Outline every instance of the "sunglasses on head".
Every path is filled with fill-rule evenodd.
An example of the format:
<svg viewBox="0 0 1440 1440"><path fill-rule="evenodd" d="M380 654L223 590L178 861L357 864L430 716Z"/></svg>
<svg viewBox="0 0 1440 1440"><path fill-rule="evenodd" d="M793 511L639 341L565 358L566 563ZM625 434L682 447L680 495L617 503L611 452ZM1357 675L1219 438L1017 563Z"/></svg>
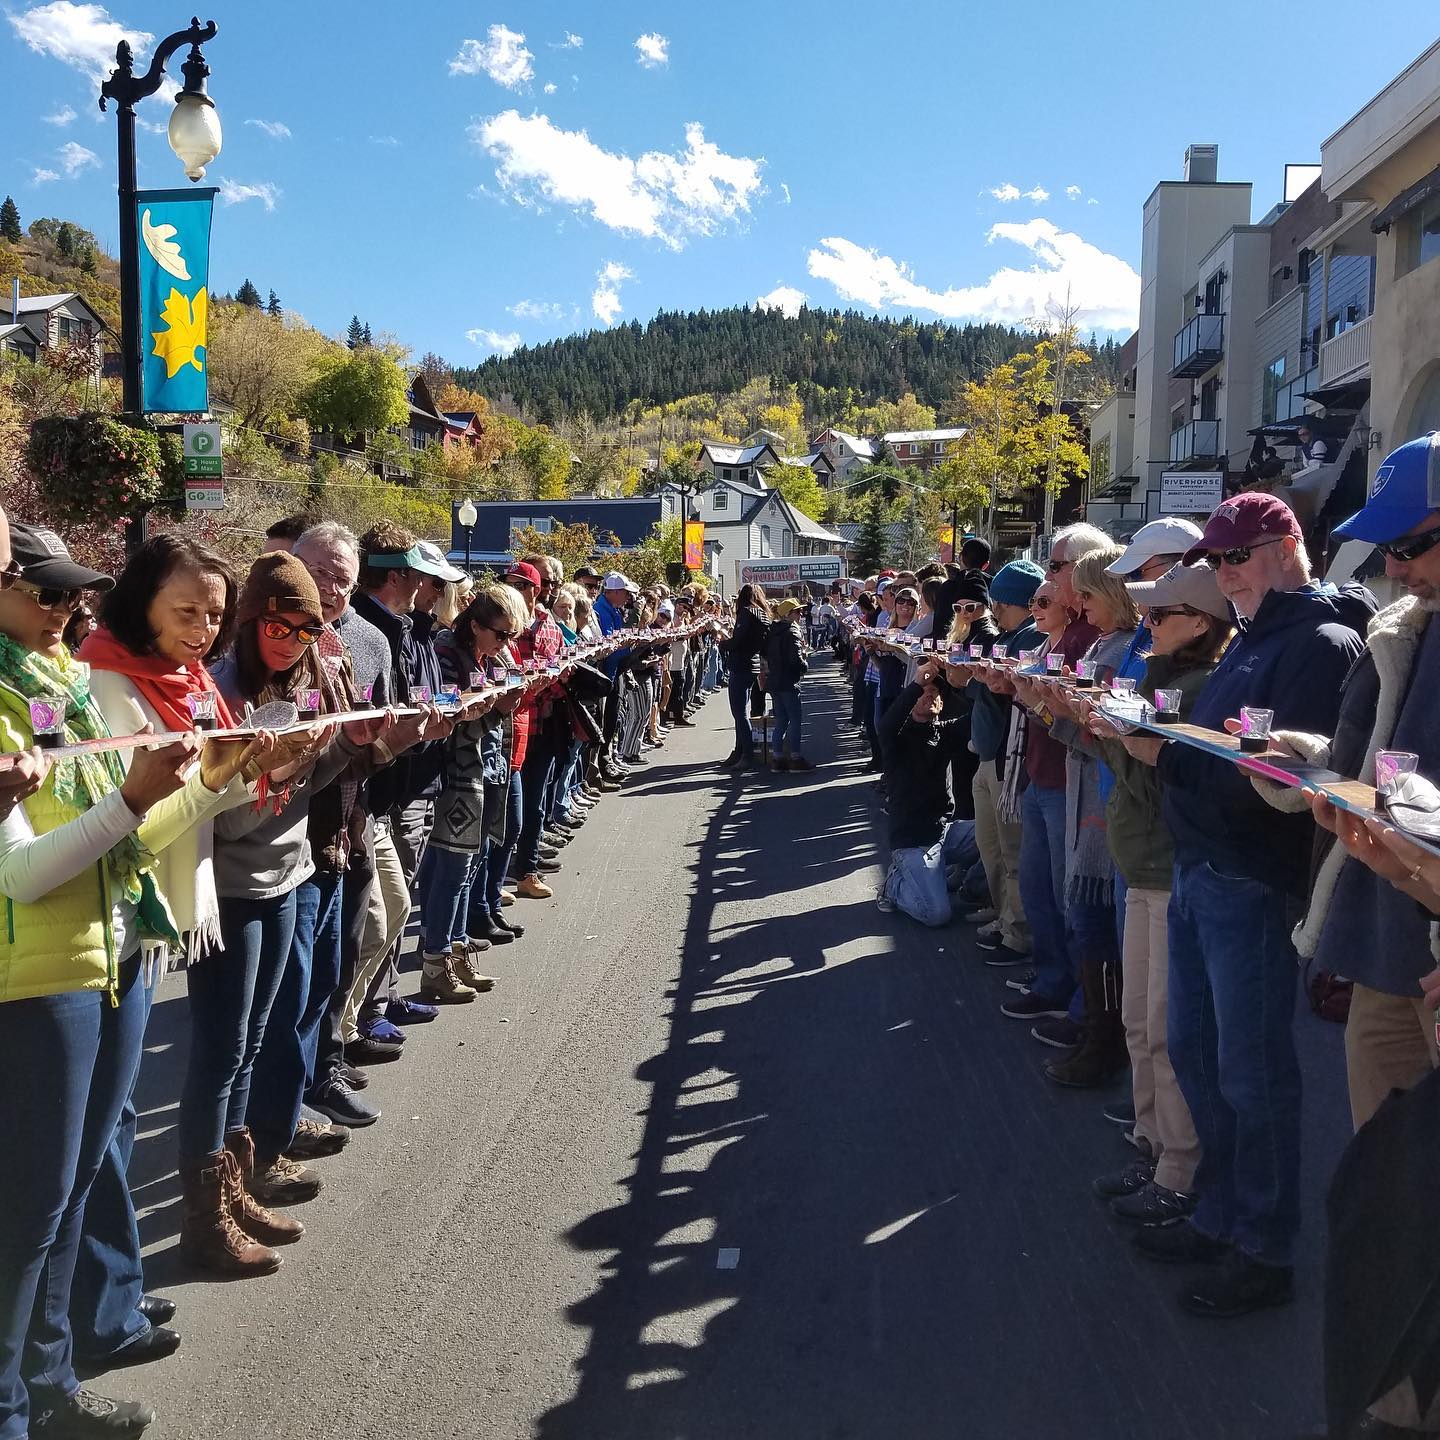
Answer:
<svg viewBox="0 0 1440 1440"><path fill-rule="evenodd" d="M262 622L262 632L269 640L280 641L294 637L304 646L314 645L319 639L322 627L306 624L296 626L279 619L269 619Z"/></svg>
<svg viewBox="0 0 1440 1440"><path fill-rule="evenodd" d="M1377 544L1376 548L1387 557L1403 563L1415 560L1440 544L1440 526L1417 535L1389 542Z"/></svg>
<svg viewBox="0 0 1440 1440"><path fill-rule="evenodd" d="M67 589L36 586L22 580L12 580L10 584L28 594L41 609L75 609L80 603L83 593L81 589Z"/></svg>
<svg viewBox="0 0 1440 1440"><path fill-rule="evenodd" d="M1183 615L1199 619L1200 612L1186 606L1180 605L1167 607L1152 607L1148 612L1148 620L1152 627L1157 623L1176 615Z"/></svg>
<svg viewBox="0 0 1440 1440"><path fill-rule="evenodd" d="M1230 566L1239 566L1248 562L1254 550L1278 543L1285 537L1278 537L1274 539L1259 542L1246 546L1239 546L1220 552L1210 552L1212 559Z"/></svg>

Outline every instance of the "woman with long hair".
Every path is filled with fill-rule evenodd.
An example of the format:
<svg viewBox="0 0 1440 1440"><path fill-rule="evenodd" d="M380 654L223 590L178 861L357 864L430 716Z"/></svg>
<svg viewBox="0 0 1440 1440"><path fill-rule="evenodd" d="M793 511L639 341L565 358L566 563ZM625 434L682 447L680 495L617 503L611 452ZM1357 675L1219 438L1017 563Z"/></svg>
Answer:
<svg viewBox="0 0 1440 1440"><path fill-rule="evenodd" d="M735 747L721 764L721 768L738 769L751 767L755 762L754 744L750 723L750 698L760 674L761 657L765 652L772 613L762 587L746 583L737 594L734 627L727 648L729 674L728 697L735 728Z"/></svg>

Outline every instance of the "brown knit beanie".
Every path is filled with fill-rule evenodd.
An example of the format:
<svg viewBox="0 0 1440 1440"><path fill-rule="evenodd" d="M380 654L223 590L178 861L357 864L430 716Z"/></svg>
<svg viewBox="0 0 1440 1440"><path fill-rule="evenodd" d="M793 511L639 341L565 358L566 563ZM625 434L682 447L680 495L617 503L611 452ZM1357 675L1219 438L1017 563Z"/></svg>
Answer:
<svg viewBox="0 0 1440 1440"><path fill-rule="evenodd" d="M260 556L255 562L241 590L237 604L237 621L242 624L259 618L286 613L297 613L313 618L317 624L323 624L323 613L318 588L304 564L289 553L273 552Z"/></svg>

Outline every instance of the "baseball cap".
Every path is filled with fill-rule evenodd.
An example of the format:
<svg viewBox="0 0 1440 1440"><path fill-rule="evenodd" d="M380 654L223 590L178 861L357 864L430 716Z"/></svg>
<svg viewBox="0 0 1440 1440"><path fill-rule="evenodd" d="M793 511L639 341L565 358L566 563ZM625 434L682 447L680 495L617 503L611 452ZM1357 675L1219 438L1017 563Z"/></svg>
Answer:
<svg viewBox="0 0 1440 1440"><path fill-rule="evenodd" d="M47 588L74 590L84 589L108 591L116 584L112 577L79 564L72 559L64 542L53 529L13 523L10 528L12 557L22 568L22 578L30 584Z"/></svg>
<svg viewBox="0 0 1440 1440"><path fill-rule="evenodd" d="M877 595L886 593L894 583L892 578L888 577L878 579L876 590Z"/></svg>
<svg viewBox="0 0 1440 1440"><path fill-rule="evenodd" d="M582 581L588 579L593 579L597 580L601 579L600 572L593 567L588 565L583 565L575 570L573 577L576 581Z"/></svg>
<svg viewBox="0 0 1440 1440"><path fill-rule="evenodd" d="M519 580L530 584L538 590L542 585L542 579L537 568L526 562L515 562L509 568L505 576L505 580Z"/></svg>
<svg viewBox="0 0 1440 1440"><path fill-rule="evenodd" d="M638 587L621 572L615 571L607 573L602 583L602 589L606 591L617 590L624 590L639 595Z"/></svg>
<svg viewBox="0 0 1440 1440"><path fill-rule="evenodd" d="M1190 565L1179 561L1154 581L1125 581L1125 588L1136 604L1146 609L1171 605L1184 605L1228 622L1232 617L1229 605L1219 589L1215 570L1207 561Z"/></svg>
<svg viewBox="0 0 1440 1440"><path fill-rule="evenodd" d="M1429 513L1440 508L1440 431L1432 431L1398 447L1385 457L1375 473L1365 507L1334 528L1333 535L1373 543L1385 543L1402 537L1424 520Z"/></svg>
<svg viewBox="0 0 1440 1440"><path fill-rule="evenodd" d="M1202 537L1202 531L1194 523L1177 517L1163 517L1142 526L1128 543L1122 555L1106 568L1108 573L1123 577L1137 572L1146 562L1163 555L1184 556Z"/></svg>
<svg viewBox="0 0 1440 1440"><path fill-rule="evenodd" d="M444 581L454 583L466 578L466 572L448 562L438 546L431 542L421 541L414 547L419 557L411 568Z"/></svg>
<svg viewBox="0 0 1440 1440"><path fill-rule="evenodd" d="M657 610L658 616L669 619L674 618L675 611L675 607L671 600L667 598L660 601Z"/></svg>
<svg viewBox="0 0 1440 1440"><path fill-rule="evenodd" d="M1304 542L1303 532L1292 510L1281 500L1261 492L1242 492L1218 506L1208 519L1200 537L1183 555L1183 564L1192 565L1212 553L1250 545L1262 540L1290 537L1302 546Z"/></svg>

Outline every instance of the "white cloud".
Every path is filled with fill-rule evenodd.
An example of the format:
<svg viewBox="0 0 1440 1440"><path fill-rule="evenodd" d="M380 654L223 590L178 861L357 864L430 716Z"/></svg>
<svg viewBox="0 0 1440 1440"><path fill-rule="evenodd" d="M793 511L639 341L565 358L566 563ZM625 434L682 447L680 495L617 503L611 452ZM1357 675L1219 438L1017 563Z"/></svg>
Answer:
<svg viewBox="0 0 1440 1440"><path fill-rule="evenodd" d="M760 193L762 159L727 155L705 139L703 126L694 121L686 125L686 149L681 153L650 151L635 158L597 146L584 131L566 131L541 114L523 117L513 109L471 124L470 137L496 161L496 179L518 204L546 202L571 206L614 230L660 240L672 249L680 249L690 236L711 234L724 222L750 209L751 200Z"/></svg>
<svg viewBox="0 0 1440 1440"><path fill-rule="evenodd" d="M1079 199L1082 194L1082 190L1080 186L1071 184L1065 187L1065 194L1069 199L1074 200Z"/></svg>
<svg viewBox="0 0 1440 1440"><path fill-rule="evenodd" d="M1087 198L1087 204L1093 206L1099 205L1100 201L1096 198L1092 196Z"/></svg>
<svg viewBox="0 0 1440 1440"><path fill-rule="evenodd" d="M273 211L277 200L282 193L274 184L267 182L249 184L237 182L226 178L219 181L220 199L227 205L234 205L254 199L260 200L267 212Z"/></svg>
<svg viewBox="0 0 1440 1440"><path fill-rule="evenodd" d="M792 203L792 199L790 190L787 183L781 182L780 186L784 199L784 204L788 205Z"/></svg>
<svg viewBox="0 0 1440 1440"><path fill-rule="evenodd" d="M562 42L558 42L554 48L569 49L579 49L583 47L584 42L581 36L572 32L566 31Z"/></svg>
<svg viewBox="0 0 1440 1440"><path fill-rule="evenodd" d="M592 311L607 327L613 324L623 308L619 292L621 282L635 278L633 272L619 262L607 261L597 273L596 279L597 283L591 298Z"/></svg>
<svg viewBox="0 0 1440 1440"><path fill-rule="evenodd" d="M1025 192L1023 198L1029 199L1036 204L1042 204L1050 199L1050 193L1041 186L1037 185Z"/></svg>
<svg viewBox="0 0 1440 1440"><path fill-rule="evenodd" d="M153 135L168 136L168 124L163 124L159 122L151 121L137 114L136 123L139 128Z"/></svg>
<svg viewBox="0 0 1440 1440"><path fill-rule="evenodd" d="M534 77L533 54L524 46L525 34L511 30L502 23L489 26L486 40L465 39L455 57L448 63L451 74L477 74L483 72L504 88L517 89Z"/></svg>
<svg viewBox="0 0 1440 1440"><path fill-rule="evenodd" d="M476 327L466 331L466 338L474 344L502 356L507 356L513 353L521 344L521 336L516 332L501 333L482 327Z"/></svg>
<svg viewBox="0 0 1440 1440"><path fill-rule="evenodd" d="M770 292L757 298L755 304L758 309L778 309L786 316L792 318L796 316L808 297L805 293L792 286L779 285Z"/></svg>
<svg viewBox="0 0 1440 1440"><path fill-rule="evenodd" d="M292 139L292 133L287 125L281 122L258 119L246 119L243 124L258 128L266 135L273 139Z"/></svg>
<svg viewBox="0 0 1440 1440"><path fill-rule="evenodd" d="M669 39L655 32L649 32L638 37L633 44L638 53L638 63L647 68L656 68L668 64L669 58L668 51Z"/></svg>
<svg viewBox="0 0 1440 1440"><path fill-rule="evenodd" d="M1140 277L1124 259L1110 254L1041 217L1021 224L996 224L987 234L987 243L1004 240L1028 249L1035 263L1028 269L1001 268L980 285L936 291L919 283L908 265L839 237L823 238L807 257L810 275L830 282L843 297L872 306L930 312L948 319L984 320L1013 324L1043 320L1049 305L1068 301L1079 308L1078 323L1105 330L1131 328L1137 323Z"/></svg>
<svg viewBox="0 0 1440 1440"><path fill-rule="evenodd" d="M1023 192L1012 182L1004 182L999 185L988 188L988 193L998 202L1008 204L1025 198L1037 204L1043 203L1050 198L1049 192L1038 185L1029 190Z"/></svg>
<svg viewBox="0 0 1440 1440"><path fill-rule="evenodd" d="M558 303L533 301L529 299L522 299L514 304L506 307L508 313L518 318L535 320L558 319L564 316L565 308Z"/></svg>
<svg viewBox="0 0 1440 1440"><path fill-rule="evenodd" d="M387 148L392 148L400 146L401 142L397 137L387 134L382 135L372 135L368 137L370 143Z"/></svg>
<svg viewBox="0 0 1440 1440"><path fill-rule="evenodd" d="M543 88L543 93L547 95L552 95L556 93L558 88L554 82L546 82Z"/></svg>
<svg viewBox="0 0 1440 1440"><path fill-rule="evenodd" d="M88 148L75 142L67 142L57 153L61 164L67 176L73 177L84 169L99 165L99 157Z"/></svg>
<svg viewBox="0 0 1440 1440"><path fill-rule="evenodd" d="M61 128L69 125L76 117L76 111L67 104L60 110L52 114L42 117L45 123Z"/></svg>
<svg viewBox="0 0 1440 1440"><path fill-rule="evenodd" d="M31 183L36 186L55 181L59 179L58 172L44 168L37 168L33 171Z"/></svg>
<svg viewBox="0 0 1440 1440"><path fill-rule="evenodd" d="M121 40L128 40L137 54L148 49L154 37L148 32L131 29L114 20L102 5L53 0L8 17L17 35L33 50L72 66L97 81L107 78L114 68L116 47Z"/></svg>

